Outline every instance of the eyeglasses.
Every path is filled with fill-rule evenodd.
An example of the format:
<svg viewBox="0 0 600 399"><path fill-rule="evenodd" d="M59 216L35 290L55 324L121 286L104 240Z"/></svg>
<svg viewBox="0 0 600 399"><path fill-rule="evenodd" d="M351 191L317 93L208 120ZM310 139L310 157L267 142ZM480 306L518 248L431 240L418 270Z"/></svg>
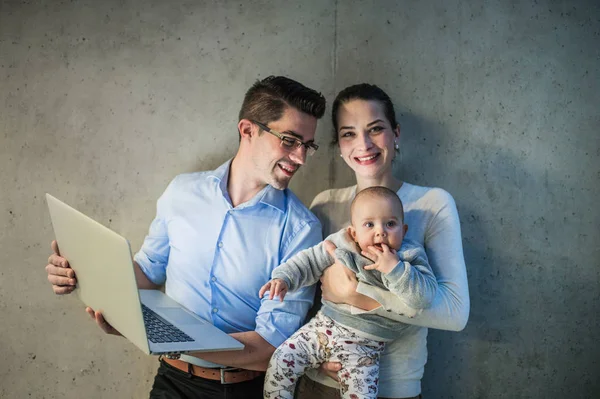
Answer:
<svg viewBox="0 0 600 399"><path fill-rule="evenodd" d="M294 151L302 146L306 148L308 156L311 156L318 150L319 146L313 142L309 142L305 143L297 138L287 135L281 133L272 129L265 125L255 120L250 121L255 124L265 131L279 138L281 141L280 145L286 150L290 152Z"/></svg>

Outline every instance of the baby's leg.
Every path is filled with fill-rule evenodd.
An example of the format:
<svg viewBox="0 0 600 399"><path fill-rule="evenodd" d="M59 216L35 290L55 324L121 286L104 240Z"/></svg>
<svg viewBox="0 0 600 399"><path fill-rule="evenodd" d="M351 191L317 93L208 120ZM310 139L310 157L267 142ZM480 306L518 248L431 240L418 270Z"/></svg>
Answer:
<svg viewBox="0 0 600 399"><path fill-rule="evenodd" d="M295 333L279 347L275 351L270 361L266 374L264 388L264 398L274 399L293 398L296 384L301 375L303 375L308 368L316 368L328 358L329 350L323 346L319 336L325 333L318 331L324 327L318 312L313 319Z"/></svg>
<svg viewBox="0 0 600 399"><path fill-rule="evenodd" d="M357 336L354 332L347 330L350 334L343 337L338 337L334 346L335 355L332 358L332 362L336 356L342 364L342 368L338 373L340 384L341 397L351 399L376 399L378 391L379 365L380 356L385 347L385 343L380 341L364 338Z"/></svg>

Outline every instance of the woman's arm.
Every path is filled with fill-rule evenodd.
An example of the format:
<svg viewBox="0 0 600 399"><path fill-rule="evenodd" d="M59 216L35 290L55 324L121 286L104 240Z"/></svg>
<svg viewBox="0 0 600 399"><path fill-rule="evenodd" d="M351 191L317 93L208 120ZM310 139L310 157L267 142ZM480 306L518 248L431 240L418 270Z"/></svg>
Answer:
<svg viewBox="0 0 600 399"><path fill-rule="evenodd" d="M438 329L460 331L466 326L469 314L470 303L467 278L463 252L459 218L455 203L450 194L440 189L436 189L432 195L436 195L435 201L440 204L436 214L432 217L426 230L425 241L424 245L433 271L438 283L438 289L431 306L411 318L403 316L398 311L402 306L401 299L387 291L379 289L365 284L359 283L357 287L358 292L369 296L381 303L382 307L371 312L409 324Z"/></svg>
<svg viewBox="0 0 600 399"><path fill-rule="evenodd" d="M373 310L382 306L377 301L368 296L356 292L358 284L355 273L336 260L334 252L336 247L327 241L331 246L327 249L330 254L336 261L334 264L325 270L320 280L321 282L322 298L333 303L344 303L359 308L364 311Z"/></svg>
<svg viewBox="0 0 600 399"><path fill-rule="evenodd" d="M342 276L340 270L333 267L326 271L322 279L328 283L322 286L323 292L332 297L332 302L345 303L375 314L409 324L445 330L459 331L464 328L468 319L470 304L467 279L463 253L459 219L454 201L448 193L440 189L435 190L436 202L441 204L436 214L432 217L426 230L425 247L430 263L438 284L437 292L430 307L415 314L407 307L402 299L389 291L354 281L348 276ZM336 293L347 294L352 287L356 288L356 293L343 296ZM381 307L374 307L372 300L378 303ZM372 301L366 300L366 296Z"/></svg>

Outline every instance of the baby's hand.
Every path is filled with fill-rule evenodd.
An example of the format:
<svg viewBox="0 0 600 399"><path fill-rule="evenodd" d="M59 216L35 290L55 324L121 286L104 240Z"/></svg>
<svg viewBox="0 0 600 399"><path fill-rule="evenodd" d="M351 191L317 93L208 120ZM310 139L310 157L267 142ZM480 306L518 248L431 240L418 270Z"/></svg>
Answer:
<svg viewBox="0 0 600 399"><path fill-rule="evenodd" d="M270 291L269 298L272 300L275 296L279 296L282 302L289 288L287 284L284 280L280 279L272 279L264 285L261 288L259 292L259 298L262 298L265 292L268 290Z"/></svg>
<svg viewBox="0 0 600 399"><path fill-rule="evenodd" d="M381 250L374 246L369 246L366 251L361 251L362 255L372 260L374 264L365 266L364 269L367 270L371 270L375 269L385 274L387 274L395 268L399 261L398 256L396 250L390 248L385 244L381 244L382 249Z"/></svg>

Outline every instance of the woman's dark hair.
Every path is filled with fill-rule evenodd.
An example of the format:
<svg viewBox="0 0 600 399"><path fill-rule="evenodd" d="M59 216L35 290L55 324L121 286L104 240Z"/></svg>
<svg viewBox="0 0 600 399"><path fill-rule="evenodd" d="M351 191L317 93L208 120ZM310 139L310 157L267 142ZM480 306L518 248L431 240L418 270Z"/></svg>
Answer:
<svg viewBox="0 0 600 399"><path fill-rule="evenodd" d="M395 128L398 124L396 120L394 108L393 104L390 98L382 89L375 85L364 83L350 86L342 90L335 99L332 106L332 121L334 129L333 134L333 144L338 144L338 113L340 106L350 101L354 100L377 101L383 106L385 115L392 128Z"/></svg>
<svg viewBox="0 0 600 399"><path fill-rule="evenodd" d="M283 76L271 76L258 81L247 91L241 108L239 114L239 120L245 119L254 120L266 124L281 118L287 106L293 107L304 113L308 114L318 119L322 117L325 111L326 103L324 96L320 93L303 85L298 82Z"/></svg>

